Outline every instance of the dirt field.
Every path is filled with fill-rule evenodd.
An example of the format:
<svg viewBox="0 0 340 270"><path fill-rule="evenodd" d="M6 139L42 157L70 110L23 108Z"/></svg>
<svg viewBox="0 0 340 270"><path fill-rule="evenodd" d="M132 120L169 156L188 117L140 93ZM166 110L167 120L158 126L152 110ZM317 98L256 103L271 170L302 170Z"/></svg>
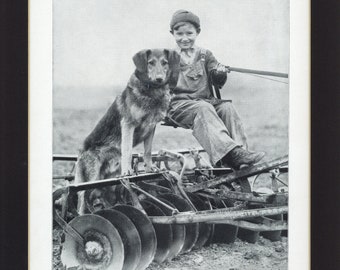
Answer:
<svg viewBox="0 0 340 270"><path fill-rule="evenodd" d="M288 154L288 85L245 75L235 74L229 78L228 87L222 90L223 98L232 99L234 104L242 118L248 136L250 149L265 151L267 160ZM54 92L53 127L53 153L64 154L76 154L82 142L106 110L115 97L125 86L113 88L107 87L92 89L76 87L55 87ZM160 265L154 264L150 265L149 270L165 269L170 270L202 270L209 269L213 270L226 269L287 269L287 237L280 242L272 243L261 237L259 242L255 244L250 244L237 240L233 245L214 245L176 258L171 262ZM165 149L177 149L199 147L190 131L186 130L160 126L156 131L154 146L154 150ZM54 164L53 174L58 175L67 173L71 170L72 166L63 162ZM61 181L53 183L54 188L65 183ZM143 151L140 146L134 150L139 153Z"/></svg>
<svg viewBox="0 0 340 270"><path fill-rule="evenodd" d="M268 269L283 270L287 269L287 253L288 247L287 238L285 237L279 242L271 242L268 240L261 237L256 244L252 244L238 240L237 240L232 244L214 244L208 247L205 247L199 250L188 253L175 258L170 262L159 265L155 263L151 264L146 270L225 270L266 270Z"/></svg>

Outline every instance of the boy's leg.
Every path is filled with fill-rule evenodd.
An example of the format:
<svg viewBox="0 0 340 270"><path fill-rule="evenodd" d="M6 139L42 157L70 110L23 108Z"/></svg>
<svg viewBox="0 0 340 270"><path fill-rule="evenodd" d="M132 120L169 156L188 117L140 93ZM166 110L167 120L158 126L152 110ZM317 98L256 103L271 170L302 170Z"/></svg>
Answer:
<svg viewBox="0 0 340 270"><path fill-rule="evenodd" d="M231 137L230 133L221 119L218 115L213 105L204 101L182 100L173 103L169 111L169 117L179 124L179 126L192 129L194 136L209 155L214 164L220 160L228 153L238 145Z"/></svg>
<svg viewBox="0 0 340 270"><path fill-rule="evenodd" d="M264 157L265 153L263 152L251 152L247 151L248 146L247 144L247 140L243 126L242 122L236 110L231 102L223 102L214 105L217 113L229 131L231 137L236 143L241 144L244 148L236 147L231 151L221 160L223 165L231 167L235 169L239 169L243 165L252 165L260 161Z"/></svg>
<svg viewBox="0 0 340 270"><path fill-rule="evenodd" d="M243 146L243 148L248 149L247 140L247 139L241 119L232 103L228 101L225 101L214 105L216 111L218 115L221 119L229 132L231 138L238 144Z"/></svg>

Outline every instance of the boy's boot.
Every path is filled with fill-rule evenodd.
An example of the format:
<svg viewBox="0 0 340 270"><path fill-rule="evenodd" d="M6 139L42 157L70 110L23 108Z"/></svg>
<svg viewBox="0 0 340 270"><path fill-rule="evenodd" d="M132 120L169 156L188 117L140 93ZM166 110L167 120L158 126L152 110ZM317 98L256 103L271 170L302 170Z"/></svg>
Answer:
<svg viewBox="0 0 340 270"><path fill-rule="evenodd" d="M265 155L265 153L263 152L250 152L246 150L241 147L237 146L229 152L226 156L222 158L222 163L225 165L229 166L233 169L238 170L240 169L241 165L245 165L250 166L254 164L259 162Z"/></svg>

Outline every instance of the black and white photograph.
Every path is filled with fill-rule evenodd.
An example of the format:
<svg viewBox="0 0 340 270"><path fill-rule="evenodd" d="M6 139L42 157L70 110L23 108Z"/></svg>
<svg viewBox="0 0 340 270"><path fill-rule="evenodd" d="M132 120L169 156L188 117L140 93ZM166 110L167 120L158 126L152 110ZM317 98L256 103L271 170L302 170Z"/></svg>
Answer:
<svg viewBox="0 0 340 270"><path fill-rule="evenodd" d="M53 270L107 269L118 270L150 270L289 269L292 240L289 228L291 203L288 184L294 180L290 172L291 142L291 72L292 46L291 4L289 0L211 0L138 1L134 0L53 0L51 7L51 173L51 207L49 228L43 228L51 233L51 266Z"/></svg>

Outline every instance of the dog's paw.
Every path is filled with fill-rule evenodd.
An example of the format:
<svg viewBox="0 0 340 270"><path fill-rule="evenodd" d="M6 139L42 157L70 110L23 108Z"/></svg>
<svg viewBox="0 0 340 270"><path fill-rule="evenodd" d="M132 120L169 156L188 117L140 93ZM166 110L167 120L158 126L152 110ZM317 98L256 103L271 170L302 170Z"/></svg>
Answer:
<svg viewBox="0 0 340 270"><path fill-rule="evenodd" d="M80 215L81 216L85 214L85 208L82 208L77 210L78 215Z"/></svg>
<svg viewBox="0 0 340 270"><path fill-rule="evenodd" d="M132 171L133 173L132 169L130 170L131 169L123 171L122 170L121 176L125 177L126 176L131 176L133 174Z"/></svg>

